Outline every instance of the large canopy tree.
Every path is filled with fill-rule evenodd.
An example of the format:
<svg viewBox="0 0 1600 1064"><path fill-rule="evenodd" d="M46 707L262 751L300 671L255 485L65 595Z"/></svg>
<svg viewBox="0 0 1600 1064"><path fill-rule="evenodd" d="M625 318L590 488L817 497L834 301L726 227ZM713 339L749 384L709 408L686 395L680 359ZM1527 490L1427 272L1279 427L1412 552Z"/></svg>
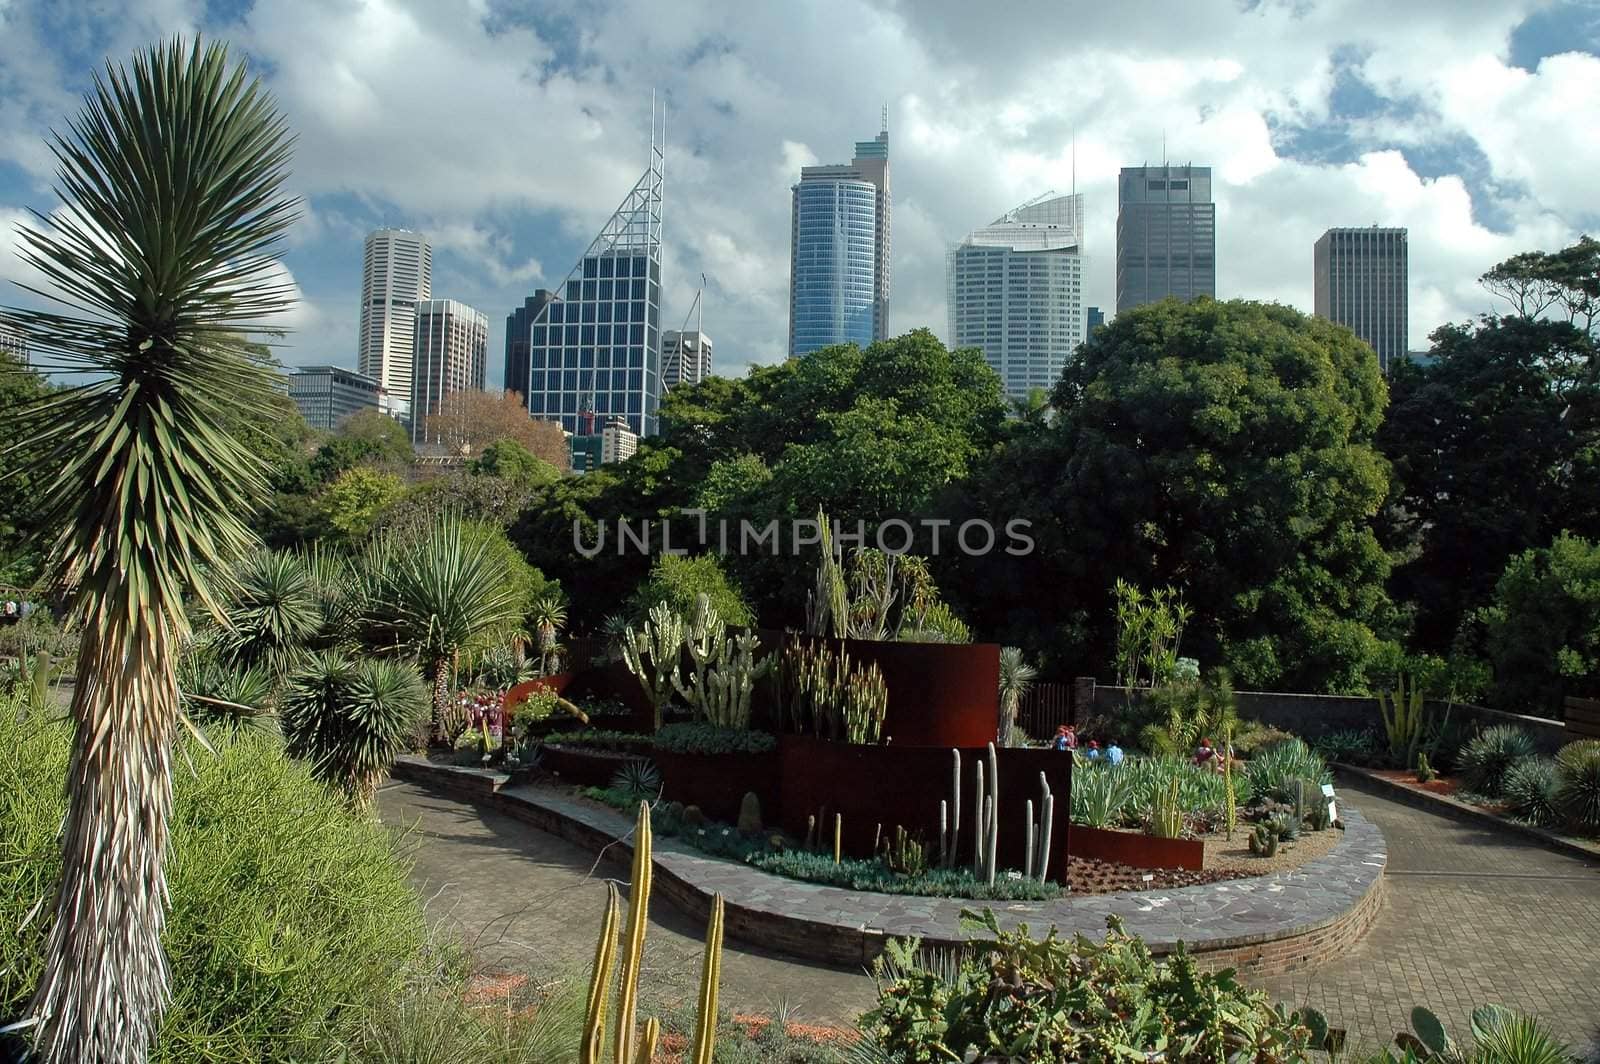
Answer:
<svg viewBox="0 0 1600 1064"><path fill-rule="evenodd" d="M1184 653L1234 670L1238 683L1306 690L1355 686L1376 641L1372 628L1384 619L1387 563L1369 524L1387 489L1387 466L1371 444L1387 398L1375 355L1347 330L1282 306L1202 299L1186 304L1169 300L1121 314L1080 349L1053 393L1056 421L1019 432L975 479L968 507L989 518L1023 517L1033 521L1034 553L1022 559L996 555L966 565L966 585L982 626L1047 653L1056 671L1103 669L1110 659L1113 583L1119 577L1146 587L1175 585L1196 612L1184 639Z"/></svg>
<svg viewBox="0 0 1600 1064"><path fill-rule="evenodd" d="M171 746L180 702L174 673L186 629L185 598L220 616L218 580L252 542L243 520L266 491L264 465L233 433L270 395L269 377L226 333L251 332L293 299L273 260L296 207L281 191L291 140L271 99L223 47L173 40L99 76L82 114L52 138L61 208L21 231L21 254L55 290L36 293L56 310L12 309L42 363L80 372L79 382L27 409L15 427L30 461L57 474L37 500L43 526L61 529L50 550L47 570L83 631L70 714L75 726L62 876L32 1014L39 1055L52 1064L120 1064L143 1059L168 1001L168 973L160 942L167 906L165 863L171 805Z"/></svg>

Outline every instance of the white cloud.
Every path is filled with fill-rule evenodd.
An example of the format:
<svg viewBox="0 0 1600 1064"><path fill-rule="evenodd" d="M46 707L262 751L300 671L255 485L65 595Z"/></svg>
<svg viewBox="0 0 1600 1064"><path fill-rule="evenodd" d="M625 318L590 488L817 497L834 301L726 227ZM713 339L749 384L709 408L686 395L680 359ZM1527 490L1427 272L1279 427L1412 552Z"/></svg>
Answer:
<svg viewBox="0 0 1600 1064"><path fill-rule="evenodd" d="M804 164L847 160L853 141L876 133L879 105L890 103L895 217L892 328L944 327L944 246L1044 189L1073 186L1087 197L1090 303L1113 305L1116 169L1166 156L1213 166L1219 207L1219 295L1276 299L1310 309L1312 241L1328 226L1377 223L1411 228L1413 345L1434 326L1490 307L1473 279L1505 254L1564 243L1598 218L1592 192L1600 144L1584 127L1600 107L1600 58L1583 52L1546 58L1533 73L1509 66L1508 38L1535 0L1439 0L1400 5L1381 0L1330 3L1130 0L1118 5L1015 0L1004 11L962 0L827 0L791 6L547 0L515 10L486 0L273 0L220 30L260 60L299 137L293 182L312 207L291 238L301 275L317 277L301 335L311 358L351 359L358 276L329 281L330 268L304 269L307 256L357 267L362 230L372 216L427 230L442 255L435 291L479 305L494 324L534 286L553 284L644 168L652 85L668 100L666 323L677 324L706 273L706 321L724 368L781 358L786 344L790 186ZM1 154L38 178L50 170L38 133L74 107L81 80L28 24L46 0L9 0L0 58ZM198 22L199 0L142 0L100 34L113 54L153 31ZM1334 123L1364 151L1347 161L1314 164L1282 156L1273 129L1323 130ZM1391 144L1439 151L1472 144L1487 161L1487 173L1422 177ZM1379 115L1334 114L1336 58L1398 107ZM537 229L561 234L532 247L517 235ZM370 211L348 215L345 197Z"/></svg>

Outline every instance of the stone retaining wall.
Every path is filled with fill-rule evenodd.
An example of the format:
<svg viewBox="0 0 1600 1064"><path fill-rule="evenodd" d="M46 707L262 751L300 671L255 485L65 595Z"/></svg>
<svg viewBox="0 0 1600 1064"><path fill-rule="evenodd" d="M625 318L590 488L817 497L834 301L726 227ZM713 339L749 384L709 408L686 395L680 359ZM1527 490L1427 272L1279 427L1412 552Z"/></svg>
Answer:
<svg viewBox="0 0 1600 1064"><path fill-rule="evenodd" d="M1208 968L1233 967L1255 974L1274 974L1312 965L1341 954L1367 930L1380 907L1386 854L1381 834L1354 809L1348 809L1346 835L1331 852L1287 873L1172 890L1072 897L1050 902L995 904L1002 927L1027 922L1036 933L1055 925L1065 935L1103 936L1107 917L1114 914L1158 956L1170 953L1180 938L1197 961ZM888 938L917 936L930 946L954 946L967 941L959 926L960 910L983 902L854 892L797 881L705 855L671 838L656 842L655 893L698 920L708 915L711 895L723 894L728 936L799 958L843 966L865 966L881 953ZM435 764L419 758L403 758L394 766L394 776L454 794L513 817L596 853L624 873L631 858L628 818L543 788L507 787L504 774Z"/></svg>

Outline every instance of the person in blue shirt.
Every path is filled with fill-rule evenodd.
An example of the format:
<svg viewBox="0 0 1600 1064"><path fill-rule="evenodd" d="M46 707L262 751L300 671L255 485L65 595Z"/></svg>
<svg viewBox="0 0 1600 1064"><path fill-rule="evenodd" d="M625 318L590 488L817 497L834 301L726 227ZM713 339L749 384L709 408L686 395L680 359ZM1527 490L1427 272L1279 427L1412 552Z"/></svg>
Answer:
<svg viewBox="0 0 1600 1064"><path fill-rule="evenodd" d="M1098 742L1091 740L1085 753L1086 758L1093 761L1097 761L1101 758L1101 753Z"/></svg>
<svg viewBox="0 0 1600 1064"><path fill-rule="evenodd" d="M1105 754L1108 763L1114 766L1122 763L1124 759L1124 752L1114 739L1108 745Z"/></svg>

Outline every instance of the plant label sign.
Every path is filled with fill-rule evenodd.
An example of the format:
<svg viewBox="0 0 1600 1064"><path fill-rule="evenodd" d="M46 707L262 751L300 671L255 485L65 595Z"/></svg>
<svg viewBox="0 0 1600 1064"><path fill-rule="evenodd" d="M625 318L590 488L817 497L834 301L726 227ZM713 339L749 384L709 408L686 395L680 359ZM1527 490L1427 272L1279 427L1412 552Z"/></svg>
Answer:
<svg viewBox="0 0 1600 1064"><path fill-rule="evenodd" d="M1328 800L1327 807L1330 824L1338 819L1335 799L1334 798L1334 786L1331 784L1323 784L1321 788L1323 794Z"/></svg>

